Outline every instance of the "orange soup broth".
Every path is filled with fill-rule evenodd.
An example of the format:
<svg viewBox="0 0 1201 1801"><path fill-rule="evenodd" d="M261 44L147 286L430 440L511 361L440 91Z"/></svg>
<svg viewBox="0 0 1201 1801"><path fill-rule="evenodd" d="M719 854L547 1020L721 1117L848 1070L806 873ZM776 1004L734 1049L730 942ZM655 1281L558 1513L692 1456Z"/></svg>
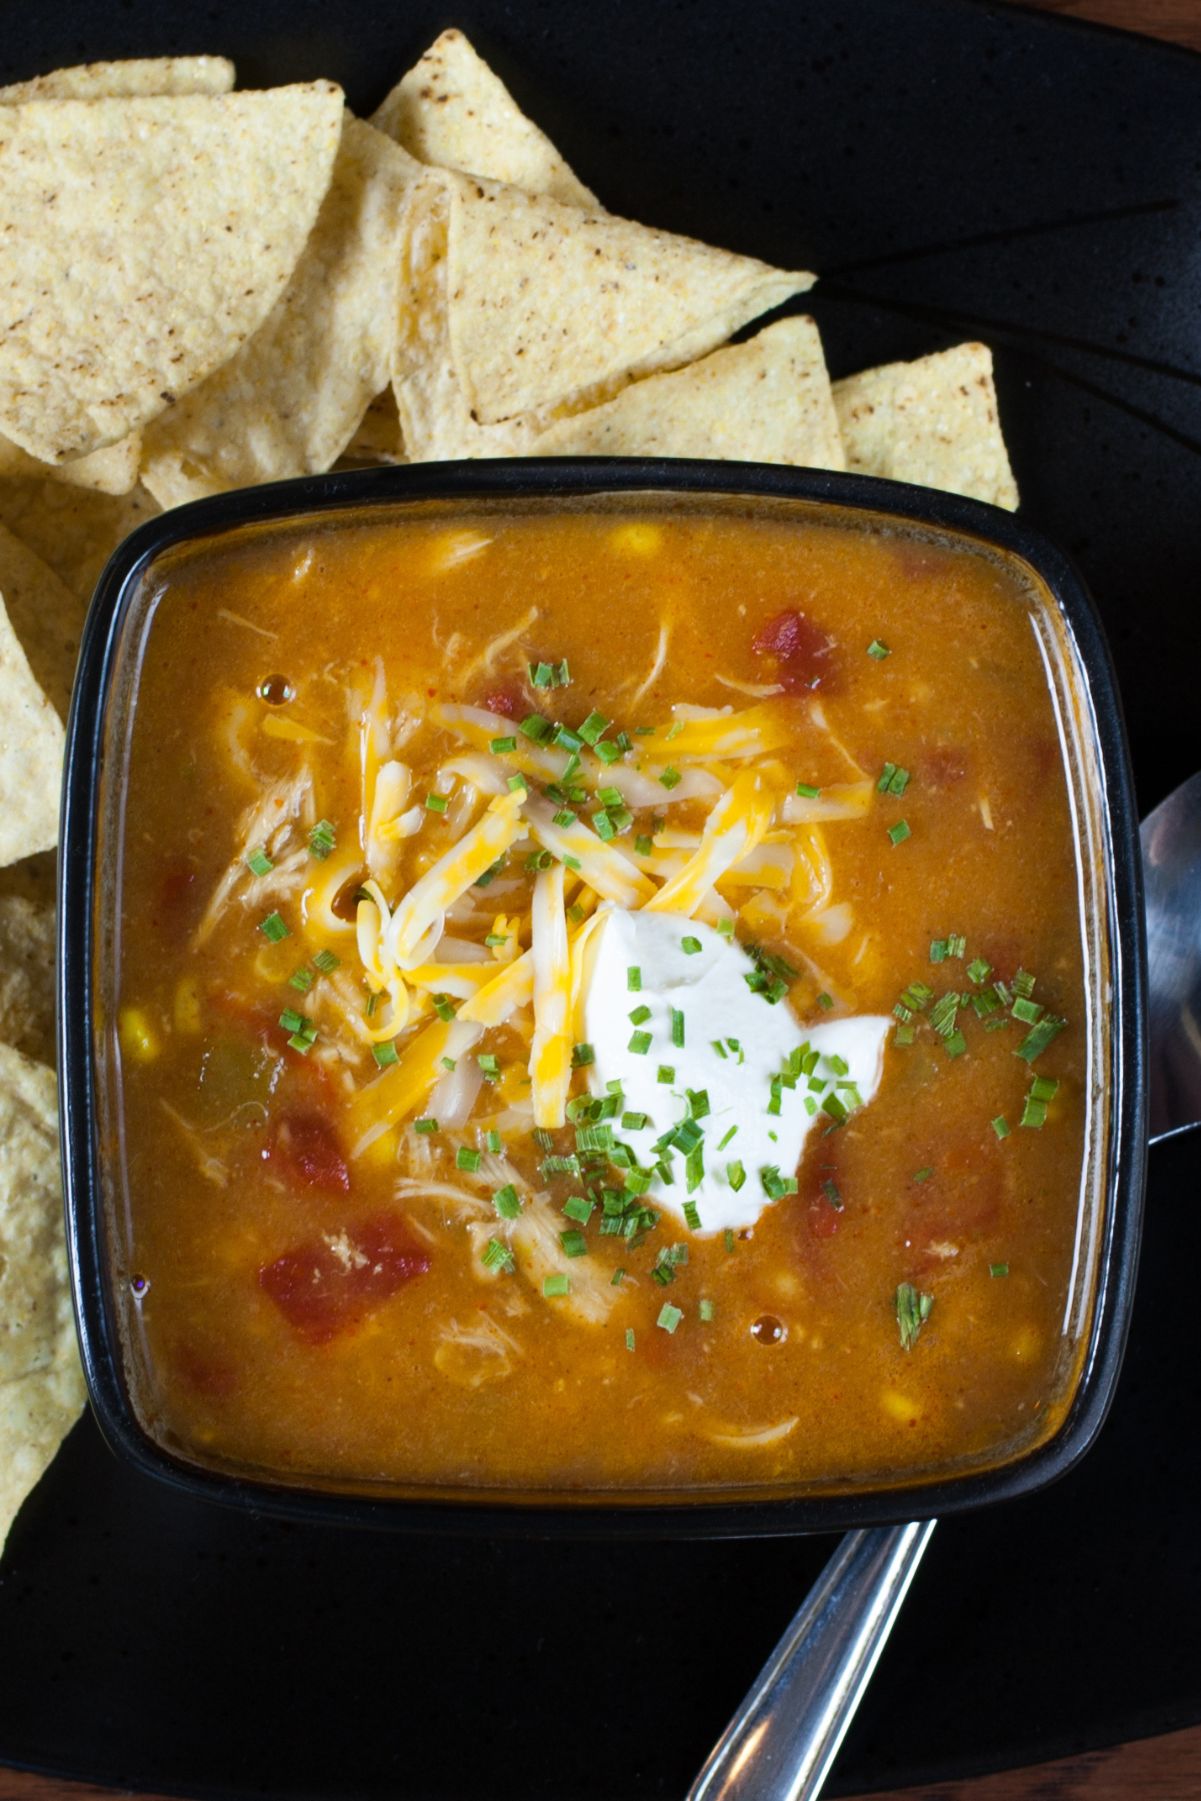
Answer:
<svg viewBox="0 0 1201 1801"><path fill-rule="evenodd" d="M226 539L164 563L137 696L121 879L120 1005L128 1206L118 1261L138 1408L162 1441L202 1461L299 1478L560 1491L860 1486L995 1461L1044 1435L1061 1414L1077 1352L1064 1334L1081 1192L1086 1105L1086 1010L1073 836L1060 742L1032 619L1039 601L991 556L845 526L651 513L633 519L583 511L574 516L361 523ZM967 964L983 958L994 977L1035 972L1037 1000L1069 1023L1033 1067L1014 1054L1025 1025L990 1031L967 1009L957 1058L920 1018L912 1045L888 1043L879 1095L841 1127L809 1135L797 1186L734 1238L691 1235L668 1213L640 1246L588 1232L588 1264L604 1277L607 1318L578 1325L518 1272L482 1270L479 1236L437 1183L489 1196L458 1169L446 1135L416 1136L411 1117L353 1158L341 1119L347 1096L377 1075L371 1060L292 1050L276 1016L291 1005L319 1020L322 980L362 983L352 943L307 920L302 891L259 903L250 874L203 945L196 928L239 846L242 813L308 759L354 896L360 791L356 719L380 660L392 709L513 699L576 724L593 708L628 728L668 724L676 703L745 709L782 680L795 712L795 738L775 755L792 783L845 784L852 762L875 779L888 763L910 772L902 795L874 791L866 815L821 826L847 934L832 944L799 924L768 944L800 969L787 998L802 1026L850 1013L890 1013L911 981L971 993ZM262 1287L258 1272L291 1249L397 1209L426 1268L328 1337L299 1332ZM298 1105L329 1117L347 1179L311 1187L270 1150L273 1117ZM419 800L455 744L446 730L420 719L403 748ZM521 1041L505 1026L483 1039L506 1073L476 1104L479 1119L522 1092ZM454 805L404 842L401 888L449 844ZM902 1348L894 1298L902 1282L933 1298L916 1344ZM504 1147L516 1168L560 1204L579 1182L537 1183L539 1151L527 1138ZM1059 1082L1042 1129L1019 1126L1033 1074ZM571 686L548 694L528 688L528 663L567 658ZM299 996L288 975L324 947L343 962ZM792 610L818 631L814 664L772 625ZM658 1249L687 1239L690 1257L667 1287L650 1278ZM961 933L966 955L931 964L931 942ZM256 925L276 905L290 936L270 944ZM258 690L281 677L294 697L274 707ZM270 717L314 735L298 741L263 731ZM672 1333L655 1324L666 1300L683 1313ZM702 821L694 803L670 810L673 824Z"/></svg>

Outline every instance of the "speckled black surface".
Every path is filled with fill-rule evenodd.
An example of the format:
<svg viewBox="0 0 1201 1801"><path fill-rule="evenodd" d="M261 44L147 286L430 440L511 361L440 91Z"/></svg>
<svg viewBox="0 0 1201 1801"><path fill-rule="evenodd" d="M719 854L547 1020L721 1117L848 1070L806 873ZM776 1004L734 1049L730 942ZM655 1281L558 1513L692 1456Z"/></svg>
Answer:
<svg viewBox="0 0 1201 1801"><path fill-rule="evenodd" d="M83 58L180 50L233 53L247 83L331 74L367 109L444 24L462 25L611 209L826 276L812 297L834 374L980 334L996 347L1002 410L1029 518L1076 554L1102 607L1119 667L1144 807L1201 762L1197 677L1201 637L1201 63L1184 53L965 0L761 0L757 3L402 4L63 2L5 14L0 80ZM552 1801L679 1795L830 1548L824 1541L638 1546L428 1542L305 1529L188 1503L119 1469L85 1420L20 1515L0 1570L0 1761L193 1795ZM1201 1135L1153 1152L1142 1275L1131 1350L1110 1425L1081 1469L1042 1496L941 1526L842 1758L834 1791L979 1771L1201 1719L1198 1386L1193 1310L1201 1240Z"/></svg>

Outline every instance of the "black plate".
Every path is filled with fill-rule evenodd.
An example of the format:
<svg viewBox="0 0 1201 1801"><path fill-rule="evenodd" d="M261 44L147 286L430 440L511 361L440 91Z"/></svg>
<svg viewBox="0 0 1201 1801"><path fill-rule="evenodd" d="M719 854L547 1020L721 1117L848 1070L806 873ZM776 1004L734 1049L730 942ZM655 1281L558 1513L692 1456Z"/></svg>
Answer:
<svg viewBox="0 0 1201 1801"><path fill-rule="evenodd" d="M234 53L246 83L332 74L362 110L453 17L612 209L827 276L812 298L834 374L978 334L996 347L1001 404L1029 519L1079 558L1109 626L1127 707L1141 802L1150 805L1201 761L1195 690L1201 639L1201 370L1195 357L1201 208L1201 63L1183 52L964 0L764 0L755 5L537 0L380 8L364 0L211 0L205 7L66 2L6 19L1 79L91 57L184 50ZM0 1572L0 1759L113 1782L215 1796L549 1798L679 1795L830 1547L826 1540L647 1546L426 1542L265 1522L184 1500L116 1465L85 1420L20 1516ZM1193 1276L1201 1246L1201 1136L1155 1151L1132 1346L1109 1427L1084 1465L1047 1494L941 1526L838 1768L841 1790L960 1774L1183 1725L1201 1717L1201 1637L1189 1599L1200 1591Z"/></svg>

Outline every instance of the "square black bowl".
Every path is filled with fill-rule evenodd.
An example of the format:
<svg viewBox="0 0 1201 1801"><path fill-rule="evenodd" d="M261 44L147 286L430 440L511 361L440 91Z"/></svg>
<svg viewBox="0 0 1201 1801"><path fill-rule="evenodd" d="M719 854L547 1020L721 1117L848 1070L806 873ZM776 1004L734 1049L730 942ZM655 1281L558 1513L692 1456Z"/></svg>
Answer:
<svg viewBox="0 0 1201 1801"><path fill-rule="evenodd" d="M63 1174L74 1299L84 1368L94 1412L111 1447L136 1467L189 1495L300 1520L485 1535L735 1537L805 1534L957 1512L1034 1491L1068 1472L1091 1446L1112 1401L1127 1334L1138 1256L1146 1159L1146 955L1137 817L1120 704L1107 648L1091 599L1068 557L1008 513L950 494L841 473L728 462L625 459L497 460L380 469L307 478L199 501L147 522L120 547L100 578L85 632L68 729L61 826L58 985L59 1055ZM499 1492L394 1493L278 1482L203 1468L160 1445L140 1420L130 1393L112 1284L102 1151L95 1018L104 935L99 923L113 896L98 849L109 768L119 765L123 717L115 686L145 572L168 549L243 527L351 512L398 510L411 503L573 504L624 497L732 501L888 520L973 542L1025 567L1058 625L1075 723L1073 738L1087 765L1074 773L1081 871L1092 896L1090 967L1094 1042L1102 1117L1091 1239L1092 1274L1078 1298L1084 1352L1072 1401L1052 1436L998 1465L848 1493L832 1488L799 1496L742 1493L522 1497Z"/></svg>

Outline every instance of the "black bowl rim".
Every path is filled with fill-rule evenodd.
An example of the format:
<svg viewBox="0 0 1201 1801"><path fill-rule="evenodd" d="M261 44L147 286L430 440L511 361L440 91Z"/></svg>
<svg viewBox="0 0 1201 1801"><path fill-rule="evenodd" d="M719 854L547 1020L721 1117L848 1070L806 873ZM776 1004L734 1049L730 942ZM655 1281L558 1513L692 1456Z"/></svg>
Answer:
<svg viewBox="0 0 1201 1801"><path fill-rule="evenodd" d="M687 459L527 458L393 466L301 478L199 500L146 521L119 546L100 577L86 623L68 725L60 827L57 993L62 1168L71 1283L83 1365L93 1411L110 1448L137 1468L187 1496L308 1523L492 1536L722 1538L811 1534L955 1513L1030 1493L1067 1474L1092 1445L1112 1402L1128 1332L1138 1260L1147 1145L1147 980L1141 856L1128 748L1114 671L1097 613L1080 574L1065 553L1015 515L967 498L876 478L788 466ZM1073 641L1090 695L1102 791L1098 797L1108 858L1106 906L1111 956L1111 1117L1106 1178L1107 1204L1092 1325L1075 1398L1052 1438L1003 1467L851 1494L725 1499L624 1499L609 1493L547 1499L383 1496L329 1492L205 1470L163 1449L139 1424L125 1384L115 1309L108 1288L91 1038L95 830L105 712L122 621L145 566L174 546L240 526L389 503L583 498L654 493L802 500L885 515L978 539L1024 559L1045 582Z"/></svg>

